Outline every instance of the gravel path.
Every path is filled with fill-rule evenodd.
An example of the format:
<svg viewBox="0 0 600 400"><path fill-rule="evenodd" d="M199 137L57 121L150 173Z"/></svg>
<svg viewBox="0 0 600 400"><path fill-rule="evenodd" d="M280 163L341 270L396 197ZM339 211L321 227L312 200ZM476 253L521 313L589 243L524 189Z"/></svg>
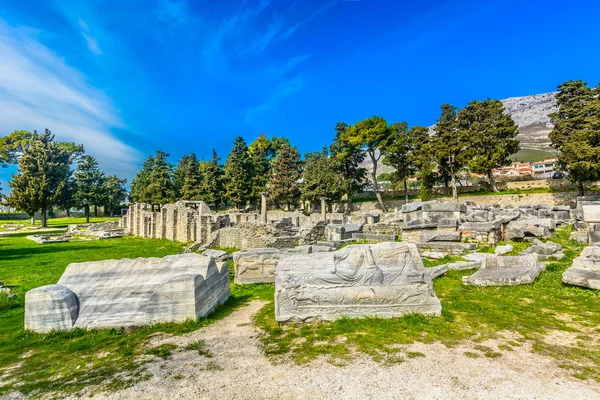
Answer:
<svg viewBox="0 0 600 400"><path fill-rule="evenodd" d="M482 357L474 359L463 355L470 347L447 348L439 344L429 345L417 344L406 347L408 351L417 351L426 355L387 368L364 357L343 367L336 367L323 360L316 361L304 366L273 364L262 354L258 344L259 330L252 325L252 317L264 304L255 300L224 319L191 334L178 337L162 336L155 338L153 345L173 343L181 347L200 339L204 340L213 357L207 358L199 355L197 351L177 350L171 360L158 360L148 365L153 377L126 390L106 395L95 395L97 399L356 399L600 399L600 385L580 381L570 377L557 366L556 360L533 354L523 347L503 353L502 357L491 359Z"/></svg>

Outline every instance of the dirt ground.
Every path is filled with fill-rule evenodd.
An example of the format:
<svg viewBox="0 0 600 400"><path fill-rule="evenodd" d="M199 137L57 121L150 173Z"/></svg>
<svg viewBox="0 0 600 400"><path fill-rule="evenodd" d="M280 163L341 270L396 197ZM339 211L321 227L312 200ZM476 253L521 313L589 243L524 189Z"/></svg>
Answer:
<svg viewBox="0 0 600 400"><path fill-rule="evenodd" d="M197 351L176 350L170 360L157 360L147 365L153 377L130 388L116 393L94 395L96 399L356 399L600 399L600 385L575 379L558 367L556 360L531 353L525 345L496 358L471 358L465 355L471 348L467 346L448 349L440 344L427 345L417 344L407 346L407 351L424 353L424 357L413 358L392 366L383 366L365 358L356 360L342 367L332 365L325 360L319 360L306 365L274 364L261 353L258 341L260 332L252 323L252 317L262 306L261 302L255 301L206 328L181 337L162 336L155 338L153 345L173 343L182 348L191 341L204 340L213 357L209 358L199 355Z"/></svg>

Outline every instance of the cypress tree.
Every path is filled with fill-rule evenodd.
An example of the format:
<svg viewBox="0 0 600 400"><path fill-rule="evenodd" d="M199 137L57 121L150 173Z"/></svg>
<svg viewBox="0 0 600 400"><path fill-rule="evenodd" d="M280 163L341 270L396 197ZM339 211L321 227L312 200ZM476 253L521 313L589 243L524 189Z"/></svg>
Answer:
<svg viewBox="0 0 600 400"><path fill-rule="evenodd" d="M172 166L167 159L169 154L159 150L156 153L154 157L154 162L148 180L147 193L148 199L153 208L157 205L160 209L160 205L172 202L175 198L175 193L172 178Z"/></svg>
<svg viewBox="0 0 600 400"><path fill-rule="evenodd" d="M300 197L300 186L298 182L301 176L300 157L298 150L294 147L285 144L279 151L275 159L269 181L269 196L271 200L278 205L286 204L289 210L291 205L297 203Z"/></svg>
<svg viewBox="0 0 600 400"><path fill-rule="evenodd" d="M106 201L105 210L108 210L111 217L113 216L114 210L115 208L126 200L127 196L127 191L124 185L128 182L126 179L120 179L115 175L111 175L106 178L105 183Z"/></svg>
<svg viewBox="0 0 600 400"><path fill-rule="evenodd" d="M83 207L85 211L86 223L89 223L90 209L91 205L97 206L102 204L105 200L105 176L103 172L99 170L97 161L91 155L85 155L79 162L75 171L74 176L75 191L74 196L75 203L80 207Z"/></svg>
<svg viewBox="0 0 600 400"><path fill-rule="evenodd" d="M202 162L200 166L203 177L201 187L201 191L202 195L201 199L210 205L214 205L216 211L218 211L219 207L224 196L223 181L223 166L219 163L220 159L217 154L215 149L212 149L212 158L210 162Z"/></svg>
<svg viewBox="0 0 600 400"><path fill-rule="evenodd" d="M253 142L250 145L248 150L252 166L252 179L251 202L257 204L260 200L262 192L265 192L271 168L270 163L271 154L272 154L271 142L264 134L260 134L258 138Z"/></svg>
<svg viewBox="0 0 600 400"><path fill-rule="evenodd" d="M54 142L54 135L46 128L43 134L39 136L35 131L18 162L17 174L13 174L9 185L13 191L6 201L9 205L26 212L31 216L37 209L41 211L41 226L46 228L47 211L59 201L61 193L71 173L70 167L71 153Z"/></svg>
<svg viewBox="0 0 600 400"><path fill-rule="evenodd" d="M181 200L201 200L201 185L202 177L200 168L200 164L194 152L189 155L186 155L181 158L174 172L174 176L173 180L175 192L177 193L177 198Z"/></svg>
<svg viewBox="0 0 600 400"><path fill-rule="evenodd" d="M150 174L152 170L154 163L154 156L149 156L145 161L141 170L137 174L132 181L130 191L130 196L132 201L138 203L150 203L147 189L148 189Z"/></svg>
<svg viewBox="0 0 600 400"><path fill-rule="evenodd" d="M252 193L252 164L248 152L248 147L242 137L238 136L234 142L234 146L226 161L224 169L225 181L225 195L227 199L236 205L238 209L243 208L251 197Z"/></svg>

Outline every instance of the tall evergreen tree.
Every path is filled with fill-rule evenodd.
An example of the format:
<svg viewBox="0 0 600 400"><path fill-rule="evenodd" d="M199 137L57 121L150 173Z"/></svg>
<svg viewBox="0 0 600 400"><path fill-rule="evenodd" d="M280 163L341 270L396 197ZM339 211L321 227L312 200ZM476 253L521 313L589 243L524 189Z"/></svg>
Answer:
<svg viewBox="0 0 600 400"><path fill-rule="evenodd" d="M381 150L385 148L388 144L392 135L392 131L388 127L385 119L378 116L374 116L358 122L354 125L349 127L344 134L344 139L354 146L359 146L364 147L372 163L372 170L371 174L373 187L380 207L384 212L388 212L384 203L378 186L377 175L378 163L382 155Z"/></svg>
<svg viewBox="0 0 600 400"><path fill-rule="evenodd" d="M56 145L53 134L46 128L44 133L39 135L35 132L19 160L17 174L13 174L9 185L12 189L12 193L7 199L7 204L31 215L37 210L41 211L41 226L46 227L47 211L59 201L61 191L65 187L71 172L70 163L72 154L64 148Z"/></svg>
<svg viewBox="0 0 600 400"><path fill-rule="evenodd" d="M151 172L154 165L154 156L149 156L145 161L142 168L136 175L133 179L131 185L130 192L130 196L132 201L138 203L150 203L150 199L148 193L148 188L150 176Z"/></svg>
<svg viewBox="0 0 600 400"><path fill-rule="evenodd" d="M148 179L147 194L149 201L153 208L155 206L159 206L171 202L175 199L175 193L172 180L172 174L173 170L172 166L168 161L169 154L162 151L158 150L154 157L154 162Z"/></svg>
<svg viewBox="0 0 600 400"><path fill-rule="evenodd" d="M256 204L260 201L261 193L266 191L266 188L268 181L271 168L270 164L270 160L273 150L271 146L271 142L264 134L260 134L256 140L249 145L249 154L252 166L252 180L251 201Z"/></svg>
<svg viewBox="0 0 600 400"><path fill-rule="evenodd" d="M598 97L600 90L589 89L585 82L578 80L565 82L558 87L559 91L556 96L558 111L549 115L554 127L549 136L553 147L559 150L558 159L559 165L569 173L569 178L577 184L578 195L584 195L584 181L596 179L600 176L600 109Z"/></svg>
<svg viewBox="0 0 600 400"><path fill-rule="evenodd" d="M278 205L286 204L289 210L291 205L296 205L300 197L300 186L298 182L301 176L300 157L298 150L294 147L285 144L279 151L273 163L273 167L269 181L269 197L271 201Z"/></svg>
<svg viewBox="0 0 600 400"><path fill-rule="evenodd" d="M202 195L201 199L210 205L214 205L216 211L218 211L219 207L224 196L223 179L224 172L223 171L223 167L220 163L220 159L217 154L215 149L212 149L212 158L210 162L202 162L201 167L203 179L202 178L201 191Z"/></svg>
<svg viewBox="0 0 600 400"><path fill-rule="evenodd" d="M127 180L125 179L120 179L115 175L111 175L106 177L105 184L106 202L105 207L105 211L108 210L110 216L112 217L114 213L114 209L121 204L127 199L127 191L125 187Z"/></svg>
<svg viewBox="0 0 600 400"><path fill-rule="evenodd" d="M326 147L321 153L310 153L306 154L303 161L302 182L300 187L303 201L308 201L313 204L317 204L323 196L329 204L340 200L343 193L341 182L341 176L335 169L336 159L329 156Z"/></svg>
<svg viewBox="0 0 600 400"><path fill-rule="evenodd" d="M74 197L76 189L76 185L72 177L69 177L65 185L61 191L59 198L56 205L62 209L66 212L67 217L70 217L70 208L77 206L77 202L76 202Z"/></svg>
<svg viewBox="0 0 600 400"><path fill-rule="evenodd" d="M383 163L391 166L395 168L394 174L397 181L403 181L405 196L405 202L408 202L408 188L407 181L415 172L415 167L412 161L412 156L413 144L411 138L408 134L408 124L405 122L390 124L390 129L392 132L392 138L390 142L382 151L385 157Z"/></svg>
<svg viewBox="0 0 600 400"><path fill-rule="evenodd" d="M420 197L422 201L428 201L431 197L430 190L433 186L435 179L435 175L433 172L435 165L435 156L432 145L432 138L429 134L428 128L420 126L412 126L407 133L412 144L412 150L410 155L411 159L410 161L418 172L420 180Z"/></svg>
<svg viewBox="0 0 600 400"><path fill-rule="evenodd" d="M510 115L504 113L505 109L501 101L488 99L484 101L473 101L458 112L458 123L459 135L467 145L463 155L471 172L487 175L492 191L498 191L492 169L510 165L511 161L509 156L519 151L518 128Z"/></svg>
<svg viewBox="0 0 600 400"><path fill-rule="evenodd" d="M90 206L94 205L96 207L104 203L106 197L105 186L105 176L103 172L99 170L97 161L91 155L84 155L78 164L74 174L74 181L75 187L74 198L75 202L79 207L83 207L85 211L86 223L89 223L90 211Z"/></svg>
<svg viewBox="0 0 600 400"><path fill-rule="evenodd" d="M20 155L22 155L25 149L29 144L33 136L33 133L23 130L16 130L6 136L0 138L0 167L8 167L9 164L16 164Z"/></svg>
<svg viewBox="0 0 600 400"><path fill-rule="evenodd" d="M236 205L238 209L245 207L252 194L252 188L250 183L252 182L252 163L248 151L248 147L242 137L238 136L234 142L234 146L228 157L224 167L225 183L225 194L227 199Z"/></svg>
<svg viewBox="0 0 600 400"><path fill-rule="evenodd" d="M183 155L174 171L173 183L177 198L181 200L201 200L201 186L202 176L200 166L200 164L194 152L189 155Z"/></svg>
<svg viewBox="0 0 600 400"><path fill-rule="evenodd" d="M464 155L465 143L459 132L457 124L457 115L458 109L454 106L444 103L441 107L441 114L434 129L435 135L433 146L434 151L438 158L438 165L446 169L450 177L450 184L452 188L452 194L455 201L458 201L457 179L457 175L464 165L463 159Z"/></svg>
<svg viewBox="0 0 600 400"><path fill-rule="evenodd" d="M338 122L335 128L336 134L334 141L330 147L330 152L333 163L333 171L342 176L341 185L341 189L347 199L348 211L352 211L352 197L363 189L365 185L366 175L367 170L359 165L364 161L366 154L359 145L354 145L344 138L348 125L343 122Z"/></svg>

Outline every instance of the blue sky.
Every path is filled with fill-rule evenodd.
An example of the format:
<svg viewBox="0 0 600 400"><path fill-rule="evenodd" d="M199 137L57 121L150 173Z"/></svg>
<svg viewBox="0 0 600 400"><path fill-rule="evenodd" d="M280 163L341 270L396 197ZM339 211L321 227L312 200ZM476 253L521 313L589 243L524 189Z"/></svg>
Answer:
<svg viewBox="0 0 600 400"><path fill-rule="evenodd" d="M159 148L169 153L174 164L181 155L192 151L207 159L213 146L224 160L237 134L251 142L259 133L289 137L302 153L318 150L331 142L336 121L354 122L377 113L392 122L406 120L411 125L429 125L435 122L442 102L462 106L474 99L511 97L552 91L566 79L583 79L595 85L600 79L600 26L593 21L600 11L600 1L490 0L486 1L316 0L124 0L120 1L0 0L0 132L5 135L16 129L52 129L58 139L84 143L87 152L97 157L103 170L131 179L145 158ZM0 170L0 183L6 192L10 170Z"/></svg>

